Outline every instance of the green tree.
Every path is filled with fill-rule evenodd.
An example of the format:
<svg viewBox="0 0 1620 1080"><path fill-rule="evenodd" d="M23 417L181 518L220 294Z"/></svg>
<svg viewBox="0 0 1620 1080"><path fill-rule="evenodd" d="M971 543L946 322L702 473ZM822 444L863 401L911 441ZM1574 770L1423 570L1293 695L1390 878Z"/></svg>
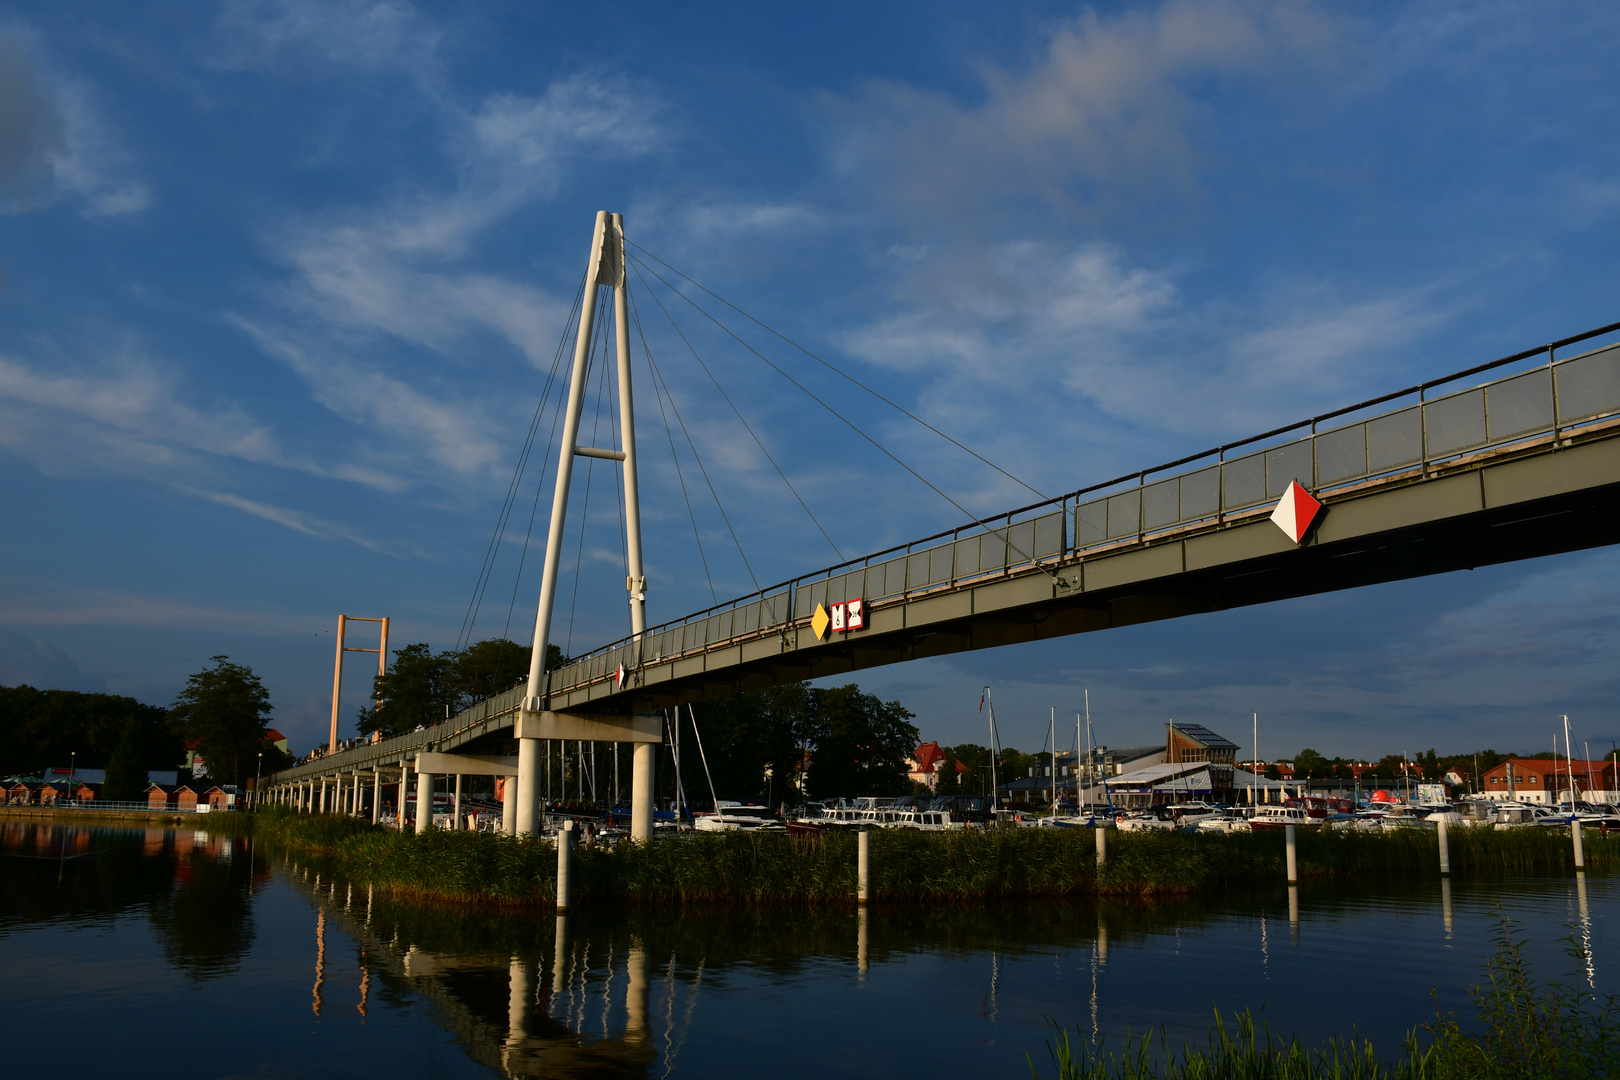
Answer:
<svg viewBox="0 0 1620 1080"><path fill-rule="evenodd" d="M506 639L490 639L476 643L461 652L446 650L435 654L427 643L415 643L396 650L391 668L373 680L373 704L358 710L356 729L363 734L379 731L388 738L441 722L477 702L512 688L528 673L531 649ZM559 647L548 646L547 671L568 662Z"/></svg>
<svg viewBox="0 0 1620 1080"><path fill-rule="evenodd" d="M212 777L240 785L245 774L252 775L265 742L271 705L269 694L249 667L232 663L226 655L212 656L214 666L192 675L170 712L171 722L196 746Z"/></svg>
<svg viewBox="0 0 1620 1080"><path fill-rule="evenodd" d="M393 663L387 671L374 679L375 705L361 710L357 720L357 729L364 734L379 730L387 738L410 732L421 726L433 726L457 710L460 700L455 654L448 652L434 654L427 643L417 643L395 650Z"/></svg>
<svg viewBox="0 0 1620 1080"><path fill-rule="evenodd" d="M1328 770L1328 762L1325 756L1311 748L1306 748L1299 751L1295 756L1293 763L1296 779L1306 780L1326 777Z"/></svg>
<svg viewBox="0 0 1620 1080"><path fill-rule="evenodd" d="M123 733L114 748L106 769L102 795L106 799L116 801L133 801L140 798L148 783L147 774L145 741L139 723L133 719L126 723Z"/></svg>
<svg viewBox="0 0 1620 1080"><path fill-rule="evenodd" d="M918 744L920 733L910 721L914 716L899 701L883 702L874 695L861 693L857 684L813 691L815 707L811 721L814 753L807 783L816 796L903 794L911 789L905 762Z"/></svg>

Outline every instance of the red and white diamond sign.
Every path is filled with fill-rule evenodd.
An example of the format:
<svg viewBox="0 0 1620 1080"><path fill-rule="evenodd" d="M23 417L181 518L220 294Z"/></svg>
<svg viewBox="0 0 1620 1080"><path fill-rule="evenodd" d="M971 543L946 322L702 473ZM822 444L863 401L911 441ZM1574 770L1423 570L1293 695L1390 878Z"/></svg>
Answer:
<svg viewBox="0 0 1620 1080"><path fill-rule="evenodd" d="M1322 510L1322 504L1296 481L1292 482L1273 511L1270 520L1286 533L1296 545L1300 543Z"/></svg>
<svg viewBox="0 0 1620 1080"><path fill-rule="evenodd" d="M628 673L624 665L622 663L618 665L615 675L616 688L622 689L626 684Z"/></svg>

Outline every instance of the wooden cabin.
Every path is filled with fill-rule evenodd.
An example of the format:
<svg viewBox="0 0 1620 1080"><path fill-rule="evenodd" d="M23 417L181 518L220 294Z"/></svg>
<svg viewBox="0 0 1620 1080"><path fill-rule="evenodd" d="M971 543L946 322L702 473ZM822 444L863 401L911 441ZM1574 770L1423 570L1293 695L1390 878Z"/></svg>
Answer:
<svg viewBox="0 0 1620 1080"><path fill-rule="evenodd" d="M19 780L5 788L6 801L13 805L30 805L34 800L36 785Z"/></svg>
<svg viewBox="0 0 1620 1080"><path fill-rule="evenodd" d="M172 788L154 782L149 784L145 790L145 794L148 807L153 810L163 810L169 808Z"/></svg>
<svg viewBox="0 0 1620 1080"><path fill-rule="evenodd" d="M188 786L182 784L174 789L174 808L181 812L194 812L198 801L198 794Z"/></svg>
<svg viewBox="0 0 1620 1080"><path fill-rule="evenodd" d="M221 786L212 786L198 798L215 810L224 810L229 808L235 800Z"/></svg>
<svg viewBox="0 0 1620 1080"><path fill-rule="evenodd" d="M73 787L74 798L81 803L86 803L94 801L99 797L101 785L88 782L81 782Z"/></svg>

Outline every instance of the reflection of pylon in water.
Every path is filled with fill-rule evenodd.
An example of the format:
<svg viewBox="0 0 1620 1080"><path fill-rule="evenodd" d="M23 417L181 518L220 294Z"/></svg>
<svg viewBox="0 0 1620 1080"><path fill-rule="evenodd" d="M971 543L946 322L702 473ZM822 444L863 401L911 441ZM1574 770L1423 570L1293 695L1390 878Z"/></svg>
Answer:
<svg viewBox="0 0 1620 1080"><path fill-rule="evenodd" d="M356 1009L363 1018L368 1015L369 979L369 967L367 966L365 953L362 948L360 960L361 964L360 999Z"/></svg>

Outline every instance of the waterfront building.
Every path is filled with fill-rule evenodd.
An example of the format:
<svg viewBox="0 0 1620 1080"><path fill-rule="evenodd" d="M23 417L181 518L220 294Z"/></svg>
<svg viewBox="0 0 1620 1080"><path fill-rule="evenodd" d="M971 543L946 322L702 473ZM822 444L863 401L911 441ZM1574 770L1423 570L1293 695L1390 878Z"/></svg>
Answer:
<svg viewBox="0 0 1620 1080"><path fill-rule="evenodd" d="M1569 799L1570 776L1572 772L1580 801L1616 803L1620 798L1613 762L1575 760L1571 762L1549 759L1510 759L1483 773L1482 790L1487 796L1505 800L1511 797L1518 801L1540 804L1551 804Z"/></svg>

